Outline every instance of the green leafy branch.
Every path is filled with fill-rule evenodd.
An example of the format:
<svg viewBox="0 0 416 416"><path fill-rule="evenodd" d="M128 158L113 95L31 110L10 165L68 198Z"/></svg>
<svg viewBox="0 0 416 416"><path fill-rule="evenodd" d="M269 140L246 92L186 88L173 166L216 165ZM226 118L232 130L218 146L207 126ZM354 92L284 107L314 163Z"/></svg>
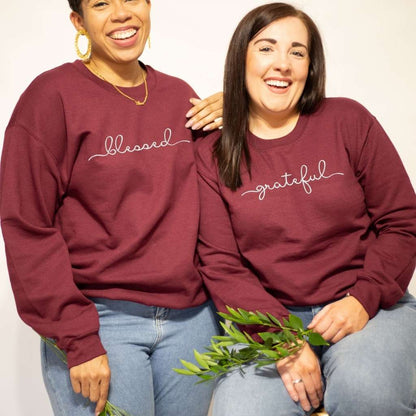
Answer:
<svg viewBox="0 0 416 416"><path fill-rule="evenodd" d="M246 331L242 332L232 324L220 323L226 335L212 337L210 346L206 348L208 352L202 353L194 350L195 359L199 366L184 360L180 360L184 368L173 370L179 374L190 376L196 376L201 379L199 383L217 378L232 370L237 369L244 373L244 365L255 361L257 367L272 364L281 359L294 354L301 349L306 341L315 346L328 345L320 334L304 328L300 318L292 314L281 322L271 314L264 314L260 312L247 311L241 308L235 309L227 306L228 313L218 313L221 317L230 322L242 325L259 325L266 327L273 328L275 332L258 332L259 336L263 342L257 342ZM246 344L241 348L231 348L237 344Z"/></svg>
<svg viewBox="0 0 416 416"><path fill-rule="evenodd" d="M98 416L131 416L129 413L107 401L104 410ZM55 353L61 360L63 362L67 365L67 358L65 352L60 349L53 340L45 337L41 336L41 338L45 344L52 348Z"/></svg>

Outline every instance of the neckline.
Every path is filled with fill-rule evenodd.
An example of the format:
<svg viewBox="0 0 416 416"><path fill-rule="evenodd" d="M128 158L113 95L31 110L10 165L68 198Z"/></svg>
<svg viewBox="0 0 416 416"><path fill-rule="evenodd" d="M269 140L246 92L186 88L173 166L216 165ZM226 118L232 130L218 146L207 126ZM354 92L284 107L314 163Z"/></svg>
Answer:
<svg viewBox="0 0 416 416"><path fill-rule="evenodd" d="M109 91L111 91L117 95L121 96L114 88L112 84L100 78L89 70L80 59L74 62L75 67L78 69L91 80L102 87ZM151 67L142 63L139 59L138 63L146 72L146 79L147 85L149 90L155 86L155 80L154 73ZM145 88L144 83L137 86L128 87L124 87L118 86L119 89L129 94L141 94Z"/></svg>
<svg viewBox="0 0 416 416"><path fill-rule="evenodd" d="M248 133L248 143L254 147L260 149L266 149L280 146L284 146L288 144L292 143L297 140L301 137L305 129L308 122L308 115L303 115L301 114L293 130L285 136L273 139L263 139L257 136L249 130Z"/></svg>

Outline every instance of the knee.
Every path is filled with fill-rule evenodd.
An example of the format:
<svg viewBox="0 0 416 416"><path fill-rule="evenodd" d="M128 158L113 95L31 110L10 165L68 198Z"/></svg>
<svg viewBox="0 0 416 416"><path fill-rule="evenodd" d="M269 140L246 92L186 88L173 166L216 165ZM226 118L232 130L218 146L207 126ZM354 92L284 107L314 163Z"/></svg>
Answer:
<svg viewBox="0 0 416 416"><path fill-rule="evenodd" d="M228 374L219 380L214 391L212 413L213 416L225 416L250 415L273 416L279 415L292 416L301 416L305 414L301 407L290 398L278 374L274 365L257 369L254 365L244 368L244 375L237 370Z"/></svg>
<svg viewBox="0 0 416 416"><path fill-rule="evenodd" d="M397 380L397 375L393 378L386 378L383 372L361 371L354 372L350 371L341 372L332 374L327 380L327 386L324 399L325 408L331 416L347 416L351 415L370 416L376 415L379 416L407 416L412 415L416 412L415 407L415 401L416 399L412 380Z"/></svg>

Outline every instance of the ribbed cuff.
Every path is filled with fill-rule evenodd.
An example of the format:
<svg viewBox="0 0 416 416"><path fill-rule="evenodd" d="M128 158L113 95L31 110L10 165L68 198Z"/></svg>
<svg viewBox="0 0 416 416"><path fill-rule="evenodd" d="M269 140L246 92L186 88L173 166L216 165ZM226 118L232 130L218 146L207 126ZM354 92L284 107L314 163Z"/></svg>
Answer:
<svg viewBox="0 0 416 416"><path fill-rule="evenodd" d="M88 336L78 339L73 340L66 351L67 356L68 368L81 364L99 356L106 354L106 350L104 348L98 335L97 334L93 334Z"/></svg>
<svg viewBox="0 0 416 416"><path fill-rule="evenodd" d="M363 306L369 315L370 319L374 317L377 313L380 307L381 295L377 285L372 283L367 280L361 279L359 278L354 286L349 290L349 294L357 299Z"/></svg>

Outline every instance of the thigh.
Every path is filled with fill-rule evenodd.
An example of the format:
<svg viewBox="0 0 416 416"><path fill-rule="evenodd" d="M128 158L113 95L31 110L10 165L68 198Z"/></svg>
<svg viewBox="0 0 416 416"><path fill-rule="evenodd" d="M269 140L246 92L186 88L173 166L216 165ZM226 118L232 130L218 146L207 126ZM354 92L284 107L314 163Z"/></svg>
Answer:
<svg viewBox="0 0 416 416"><path fill-rule="evenodd" d="M254 415L269 416L275 416L279 415L290 416L303 416L306 414L299 405L291 399L274 365L257 368L253 365L243 366L242 371L238 370L229 373L221 378L217 383L214 394L213 407L212 416L250 416Z"/></svg>
<svg viewBox="0 0 416 416"><path fill-rule="evenodd" d="M214 383L204 383L196 384L199 379L191 376L185 376L175 373L172 369L181 367L180 359L195 362L193 353L194 349L201 352L210 344L211 336L219 334L218 319L211 301L201 306L180 310L167 309L160 318L158 324L160 331L160 339L152 354L151 359L153 374L156 412L156 416L176 416L182 414L197 416L207 416Z"/></svg>
<svg viewBox="0 0 416 416"><path fill-rule="evenodd" d="M347 408L355 414L353 410L362 415L370 414L385 415L413 415L416 397L416 301L412 296L407 294L393 307L387 310L380 310L376 316L359 332L349 335L339 342L331 346L322 356L323 371L326 381L325 406L334 415L343 415Z"/></svg>
<svg viewBox="0 0 416 416"><path fill-rule="evenodd" d="M126 411L132 416L154 416L153 378L150 359L151 349L155 339L156 333L153 322L153 308L145 305L138 304L133 302L98 299L95 302L100 321L100 338L107 352L111 374L109 397L110 402Z"/></svg>

